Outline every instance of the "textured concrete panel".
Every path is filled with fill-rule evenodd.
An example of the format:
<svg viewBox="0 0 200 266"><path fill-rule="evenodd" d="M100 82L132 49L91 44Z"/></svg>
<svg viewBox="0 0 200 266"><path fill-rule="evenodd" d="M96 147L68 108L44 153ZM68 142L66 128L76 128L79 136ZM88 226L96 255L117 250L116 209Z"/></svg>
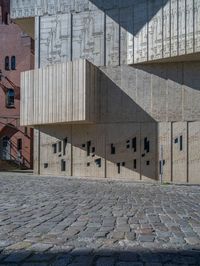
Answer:
<svg viewBox="0 0 200 266"><path fill-rule="evenodd" d="M108 10L106 13L106 65L111 65L116 66L114 65L119 65L119 54L120 50L119 43L119 23L115 22L118 21L119 21L119 9L115 9L111 10Z"/></svg>
<svg viewBox="0 0 200 266"><path fill-rule="evenodd" d="M186 53L186 29L185 25L186 19L186 1L184 0L179 0L178 3L178 45L178 54L181 55Z"/></svg>
<svg viewBox="0 0 200 266"><path fill-rule="evenodd" d="M60 125L56 126L57 127L48 126L41 128L40 137L40 173L43 175L47 175L50 173L56 175L62 175L71 176L71 126L66 126L64 127ZM64 170L63 165L66 165Z"/></svg>
<svg viewBox="0 0 200 266"><path fill-rule="evenodd" d="M189 145L188 156L188 164L189 170L188 168L189 176L189 183L199 184L200 182L200 123L199 121L197 122L193 122L189 123L188 128L188 132L189 136L188 141L189 139L188 147Z"/></svg>
<svg viewBox="0 0 200 266"><path fill-rule="evenodd" d="M192 117L196 117L196 121L200 119L199 105L200 101L200 87L199 76L200 66L198 62L193 62L188 67L188 63L184 63L184 87L183 85L184 92L183 90L184 96L184 103L183 101L184 109L183 107L184 112L183 114L184 120L191 120Z"/></svg>
<svg viewBox="0 0 200 266"><path fill-rule="evenodd" d="M166 122L162 122L158 124L159 130L158 128L159 134L158 146L159 154L159 168L160 175L162 170L163 170L163 174L162 179L164 182L170 182L172 173L171 174L172 168L171 162L172 158L172 153L171 149L172 145L171 130L171 123ZM163 168L160 167L162 167L161 164L163 165Z"/></svg>
<svg viewBox="0 0 200 266"><path fill-rule="evenodd" d="M167 58L170 57L171 51L170 52L171 48L170 46L171 40L171 33L170 28L171 30L170 23L171 23L170 19L170 15L171 9L170 10L171 5L170 1L168 1L163 8L163 58Z"/></svg>
<svg viewBox="0 0 200 266"><path fill-rule="evenodd" d="M135 180L140 180L140 162L141 158L140 149L140 124L134 123L128 124L121 124L119 127L119 124L110 124L106 126L106 154L107 164L106 162L107 177L116 177L121 178L130 177Z"/></svg>
<svg viewBox="0 0 200 266"><path fill-rule="evenodd" d="M173 150L172 165L173 163L173 173L172 178L173 182L178 183L183 182L181 183L186 183L187 181L187 151L188 153L187 146L187 123L185 122L175 122L177 123L173 123Z"/></svg>
<svg viewBox="0 0 200 266"><path fill-rule="evenodd" d="M170 39L171 45L171 56L177 56L178 50L178 1L176 0L171 0L171 26L170 24L171 30L171 41Z"/></svg>
<svg viewBox="0 0 200 266"><path fill-rule="evenodd" d="M104 13L99 10L94 11L89 11L78 13L73 14L73 21L72 52L72 59L87 58L91 62L98 66L104 64Z"/></svg>
<svg viewBox="0 0 200 266"><path fill-rule="evenodd" d="M58 62L69 61L71 58L71 15L69 14L61 14L63 15L51 16L47 16L41 17L41 19L40 26L41 24L40 33L40 65L43 67L50 64Z"/></svg>
<svg viewBox="0 0 200 266"><path fill-rule="evenodd" d="M147 61L148 57L147 48L147 36L148 32L147 23L148 18L147 13L147 2L146 0L142 0L134 6L134 63L138 63L143 61Z"/></svg>
<svg viewBox="0 0 200 266"><path fill-rule="evenodd" d="M72 149L73 157L73 175L76 176L102 177L101 178L105 177L105 133L103 125L87 126L81 126L75 125L72 127L73 151Z"/></svg>
<svg viewBox="0 0 200 266"><path fill-rule="evenodd" d="M141 126L141 179L144 180L148 180L149 178L158 180L158 163L157 165L158 159L158 131L157 124L155 123L142 123Z"/></svg>
<svg viewBox="0 0 200 266"><path fill-rule="evenodd" d="M162 33L163 27L163 11L161 7L160 9L160 0L156 0L154 1L148 1L148 14L149 18L148 29L148 60L153 60L158 59L162 56L163 40L163 31Z"/></svg>
<svg viewBox="0 0 200 266"><path fill-rule="evenodd" d="M121 8L120 11L120 56L120 63L123 64L133 64L134 60L133 56L134 54L134 50L133 52L134 47L134 43L133 26L134 26L133 17L134 13L133 12L133 7L130 7L126 8Z"/></svg>

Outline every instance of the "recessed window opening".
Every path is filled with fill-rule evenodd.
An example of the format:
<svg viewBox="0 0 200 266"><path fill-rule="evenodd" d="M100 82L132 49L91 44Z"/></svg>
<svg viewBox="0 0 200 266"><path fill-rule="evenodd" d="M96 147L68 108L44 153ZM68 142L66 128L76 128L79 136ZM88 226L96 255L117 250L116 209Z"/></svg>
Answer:
<svg viewBox="0 0 200 266"><path fill-rule="evenodd" d="M6 106L9 107L14 107L15 95L15 93L13 89L8 89L6 95Z"/></svg>

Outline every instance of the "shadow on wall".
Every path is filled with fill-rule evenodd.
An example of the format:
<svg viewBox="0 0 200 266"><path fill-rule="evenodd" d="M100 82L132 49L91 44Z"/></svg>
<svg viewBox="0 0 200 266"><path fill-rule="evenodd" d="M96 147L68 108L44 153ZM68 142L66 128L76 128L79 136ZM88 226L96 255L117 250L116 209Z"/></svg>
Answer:
<svg viewBox="0 0 200 266"><path fill-rule="evenodd" d="M158 11L166 5L169 0L155 1L151 1L152 2L151 4L151 8L149 8L149 1L145 0L118 0L120 1L112 0L88 0L104 12L121 27L125 29L128 32L134 35L135 36L152 18L156 15ZM131 11L133 16L129 16ZM119 12L119 8L121 9L120 14Z"/></svg>
<svg viewBox="0 0 200 266"><path fill-rule="evenodd" d="M62 247L56 247L51 250L53 251L39 252L35 251L21 250L13 252L6 252L4 257L4 252L1 253L1 262L4 265L12 265L13 263L17 263L17 265L43 265L43 263L50 266L65 265L69 265L96 266L105 265L110 266L114 265L118 266L133 265L145 265L150 263L157 265L157 264L161 265L199 265L200 255L200 250L172 250L164 250L151 252L142 250L138 251L133 248L129 251L119 251L112 249L105 249L93 250L89 248L81 247L74 250L68 246L62 250Z"/></svg>
<svg viewBox="0 0 200 266"><path fill-rule="evenodd" d="M186 62L166 63L144 64L138 64L133 66L138 70L142 70L150 74L152 74L163 79L169 80L170 81L174 81L175 83L189 87L189 89L194 90L196 90L200 92L200 78L199 74L200 70L200 62L198 61L184 61ZM187 56L184 57L187 58Z"/></svg>
<svg viewBox="0 0 200 266"><path fill-rule="evenodd" d="M132 90L126 93L106 75L100 70L100 74L97 92L97 100L94 106L95 111L97 114L97 123L93 124L56 125L40 126L39 130L50 137L43 135L41 141L41 174L45 167L48 173L54 173L55 161L57 161L57 168L61 169L63 163L71 166L71 156L73 163L73 171L68 171L67 175L71 173L75 176L124 177L131 177L139 180L143 177L154 179L158 179L157 155L157 146L158 138L157 133L158 127L157 122L134 101L128 94L134 93ZM73 147L73 156L71 153L71 144Z"/></svg>

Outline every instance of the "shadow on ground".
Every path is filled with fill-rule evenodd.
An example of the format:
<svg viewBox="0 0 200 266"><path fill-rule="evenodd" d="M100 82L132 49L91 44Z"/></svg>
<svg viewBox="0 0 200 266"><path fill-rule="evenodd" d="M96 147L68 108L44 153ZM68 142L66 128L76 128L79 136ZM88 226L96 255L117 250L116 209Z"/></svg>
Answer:
<svg viewBox="0 0 200 266"><path fill-rule="evenodd" d="M0 255L1 260L0 265L4 265L43 266L112 266L146 266L146 265L150 266L172 265L170 266L181 265L188 265L192 266L200 265L200 250L164 250L150 251L139 248L135 249L136 250L122 251L109 249L91 250L93 249L80 248L72 250L68 246L65 250L53 248L52 250L44 252L40 252L28 250L24 251L17 251L11 252L7 251L2 252Z"/></svg>

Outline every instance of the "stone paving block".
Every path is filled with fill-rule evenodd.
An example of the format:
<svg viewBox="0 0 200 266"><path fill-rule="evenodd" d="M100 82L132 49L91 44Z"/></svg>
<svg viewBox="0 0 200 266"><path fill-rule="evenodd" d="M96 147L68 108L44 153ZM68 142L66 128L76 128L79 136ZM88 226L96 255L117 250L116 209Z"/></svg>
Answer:
<svg viewBox="0 0 200 266"><path fill-rule="evenodd" d="M100 258L97 260L95 265L98 266L114 266L115 262L114 258L105 257L101 257L103 258Z"/></svg>
<svg viewBox="0 0 200 266"><path fill-rule="evenodd" d="M36 252L43 252L47 251L54 246L52 244L38 243L37 243L35 244L30 247L29 246L29 250Z"/></svg>
<svg viewBox="0 0 200 266"><path fill-rule="evenodd" d="M109 182L105 180L100 181L87 179L78 179L28 176L17 174L13 178L12 174L0 174L0 251L0 262L9 257L11 253L6 253L10 246L13 251L27 251L40 253L42 258L45 253L53 254L52 263L57 261L56 257L63 255L70 255L72 250L77 251L77 255L72 255L73 260L79 255L88 257L87 253L80 253L80 249L94 249L95 262L102 258L116 258L115 263L134 263L130 260L119 258L120 251L116 256L116 250L124 251L139 248L145 253L147 249L152 252L158 249L165 250L171 250L168 259L164 256L162 263L176 263L171 259L174 254L178 254L178 250L191 250L191 254L180 254L189 265L191 257L191 264L200 261L200 256L197 251L199 247L199 237L200 231L197 220L200 215L200 187L190 186L168 186L164 188L157 185L138 184L133 182L119 181ZM65 265L65 260L60 257L60 265ZM71 261L67 263L80 264L80 261ZM152 260L143 263L161 263ZM128 216L129 211L134 215ZM184 198L187 193L187 202ZM29 260L25 258L23 262Z"/></svg>
<svg viewBox="0 0 200 266"><path fill-rule="evenodd" d="M143 266L143 263L139 262L118 262L117 261L116 266Z"/></svg>
<svg viewBox="0 0 200 266"><path fill-rule="evenodd" d="M31 252L29 251L21 251L19 252L15 252L11 253L8 257L4 259L4 262L13 263L18 263L23 261L28 258L31 254Z"/></svg>
<svg viewBox="0 0 200 266"><path fill-rule="evenodd" d="M151 235L140 235L138 238L139 241L142 242L154 242L155 238L155 236Z"/></svg>

